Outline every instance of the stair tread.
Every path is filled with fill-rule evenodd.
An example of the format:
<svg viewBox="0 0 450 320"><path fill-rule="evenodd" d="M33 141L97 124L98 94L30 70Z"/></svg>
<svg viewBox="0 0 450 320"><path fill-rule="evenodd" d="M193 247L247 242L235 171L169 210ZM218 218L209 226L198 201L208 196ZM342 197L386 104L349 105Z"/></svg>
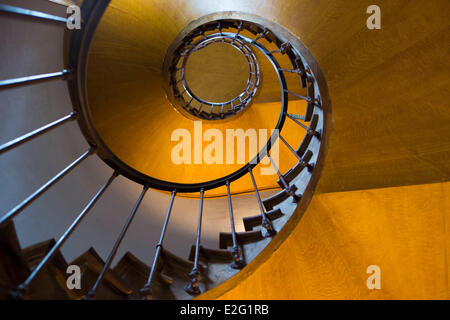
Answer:
<svg viewBox="0 0 450 320"><path fill-rule="evenodd" d="M289 183L297 177L305 168L299 161L295 166L286 172L283 176L283 177L287 183ZM312 151L308 150L303 157L303 160L307 163L309 163L313 155ZM280 185L280 187L284 188L284 186L280 179L276 182Z"/></svg>
<svg viewBox="0 0 450 320"><path fill-rule="evenodd" d="M163 263L163 270L168 267L177 267L189 272L191 271L194 265L195 264L191 261L180 257L170 251L166 249L162 248L161 252L161 256ZM205 268L200 263L199 267L201 270Z"/></svg>
<svg viewBox="0 0 450 320"><path fill-rule="evenodd" d="M128 251L116 265L113 270L133 291L130 297L132 299L140 299L139 290L144 286L148 279L150 272L150 267ZM157 271L156 270L152 283L152 299L160 299L171 300L176 298L171 291L169 286L173 283L173 279Z"/></svg>
<svg viewBox="0 0 450 320"><path fill-rule="evenodd" d="M127 252L117 264L113 269L120 278L123 272L121 269L123 265L132 265L136 271L143 275L143 276L148 277L150 272L151 268L130 252ZM170 284L173 282L172 278L158 271L162 269L162 263L160 258L156 268L155 274L162 279L165 283Z"/></svg>
<svg viewBox="0 0 450 320"><path fill-rule="evenodd" d="M267 211L272 211L276 205L277 205L289 198L290 196L284 189L270 197L265 199L262 201L264 206ZM290 186L295 193L297 189L298 188L294 185Z"/></svg>
<svg viewBox="0 0 450 320"><path fill-rule="evenodd" d="M231 261L232 261L232 255L230 251L229 250L219 249L213 249L200 246L199 255L199 259L202 260L209 262L220 262L227 263ZM193 262L195 258L195 254L196 246L192 245L188 259Z"/></svg>
<svg viewBox="0 0 450 320"><path fill-rule="evenodd" d="M311 141L313 136L306 134L301 143L299 147L296 151L299 156L302 157L306 151ZM314 114L312 117L309 128L312 130L316 130L318 123L318 121L319 119L317 114Z"/></svg>
<svg viewBox="0 0 450 320"><path fill-rule="evenodd" d="M262 217L261 214L258 215L246 217L243 218L244 227L246 231L250 231L256 226L261 225L262 221ZM266 212L267 217L272 221L281 217L284 215L281 211L280 209L276 209Z"/></svg>
<svg viewBox="0 0 450 320"><path fill-rule="evenodd" d="M307 87L307 80L306 69L301 58L297 57L293 52L289 51L288 50L288 55L289 55L291 60L295 63L297 70L298 68L301 72L300 80L302 89Z"/></svg>
<svg viewBox="0 0 450 320"><path fill-rule="evenodd" d="M25 260L22 255L20 246L15 229L14 224L12 221L0 226L0 299L4 299L9 293L14 288L25 280L29 273L29 268Z"/></svg>
<svg viewBox="0 0 450 320"><path fill-rule="evenodd" d="M43 241L30 246L23 249L22 253L31 270L39 263L40 263L45 256L52 248L56 243L55 239L48 239L50 240ZM63 272L65 273L67 269L68 264L61 252L57 250L50 262Z"/></svg>
<svg viewBox="0 0 450 320"><path fill-rule="evenodd" d="M238 232L236 234L237 240L240 244L244 244L249 243L256 242L264 238L260 230L259 230L254 231ZM221 244L219 245L221 249L225 249L229 246L232 246L233 242L232 241L232 233L230 232L220 232L220 238L219 242Z"/></svg>
<svg viewBox="0 0 450 320"><path fill-rule="evenodd" d="M98 254L93 247L89 249L71 262L71 265L79 265L83 270L83 265L87 269L94 274L98 276L102 270L104 265L104 261ZM112 288L116 290L121 294L126 296L132 293L132 292L124 282L122 281L120 277L115 274L113 270L109 269L105 274L103 282L107 284ZM89 287L87 290L91 289Z"/></svg>

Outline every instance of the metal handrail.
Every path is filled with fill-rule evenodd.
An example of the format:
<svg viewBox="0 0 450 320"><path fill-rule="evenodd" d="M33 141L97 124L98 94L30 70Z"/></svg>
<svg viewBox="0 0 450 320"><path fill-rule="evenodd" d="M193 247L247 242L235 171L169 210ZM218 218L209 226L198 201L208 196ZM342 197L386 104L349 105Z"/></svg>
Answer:
<svg viewBox="0 0 450 320"><path fill-rule="evenodd" d="M93 125L87 100L86 87L87 58L91 41L101 17L111 0L85 0L82 5L83 23L83 31L71 34L67 67L61 72L0 81L0 89L25 85L36 82L62 78L67 80L75 112L0 146L0 154L51 130L70 120L76 119L91 148L0 219L0 225L8 222L90 155L96 153L109 165L114 169L114 173L92 198L78 216L23 283L11 294L11 298L21 298L34 278L51 259L65 242L106 190L116 177L120 174L143 185L143 190L112 249L95 283L86 298L92 299L110 266L125 235L149 187L172 191L172 195L148 280L141 291L142 298L148 298L151 294L151 283L155 273L169 219L177 192L200 192L200 202L193 270L189 275L191 279L185 290L192 295L197 295L201 292L199 286L200 276L199 259L204 195L205 191L226 185L233 242L232 252L233 260L232 267L238 269L243 268L242 254L235 229L230 187L230 183L249 173L254 187L261 214L262 225L267 231L268 236L275 236L276 231L263 205L252 170L263 158L267 156L278 175L286 193L293 197L295 203L300 200L295 191L279 170L269 152L278 137L297 158L300 164L311 171L315 167L302 159L279 133L283 127L286 117L291 119L307 131L307 135L314 136L321 140L321 132L306 126L287 113L288 93L320 107L321 97L314 96L314 88L308 87L308 96L303 96L288 90L283 72L298 73L300 77L307 76L307 81L313 86L315 79L310 69L305 69L294 56L292 45L274 38L279 50L270 51L257 41L268 36L275 36L265 27L261 27L256 38L252 39L240 33L248 22L238 21L236 33L223 32L222 20L216 27L220 32L206 36L201 26L200 33L206 40L221 38L232 39L232 45L243 43L253 46L269 59L278 75L281 89L282 101L280 116L274 132L265 146L250 162L230 175L218 179L196 184L182 184L163 181L149 177L131 168L116 157L103 142ZM272 54L288 54L294 69L282 69ZM35 18L50 19L49 15L28 13ZM11 8L0 5L0 10L11 12ZM21 9L14 13L27 14L27 10ZM209 26L204 29L215 30ZM209 103L202 101L202 106ZM218 22L213 20L210 25ZM222 113L224 107L222 102Z"/></svg>
<svg viewBox="0 0 450 320"><path fill-rule="evenodd" d="M259 153L244 166L229 175L216 179L204 182L187 184L183 183L175 183L154 178L136 170L128 165L116 156L102 140L93 123L88 104L86 92L86 73L88 50L95 30L96 24L92 24L91 29L89 22L87 24L84 37L74 37L71 41L71 53L67 67L77 71L72 81L70 78L68 82L74 107L79 114L78 122L83 133L90 144L97 147L97 154L110 166L126 177L134 181L143 185L147 185L152 188L170 192L174 189L181 193L198 193L201 189L208 190L217 188L225 185L227 181L232 182L237 180L244 176L260 162L270 150L277 138L276 130L281 131L285 121L287 111L288 93L285 89L286 87L286 81L283 74L283 71L276 60L266 48L258 42L237 33L232 33L222 32L220 36L225 36L232 37L244 42L252 45L263 53L272 63L278 75L282 89L282 106L279 119L274 131L267 143ZM281 47L284 42L277 44ZM219 36L219 34L209 36ZM294 53L286 52L291 55Z"/></svg>
<svg viewBox="0 0 450 320"><path fill-rule="evenodd" d="M204 36L199 40L189 45L189 49L173 59L178 60L182 57L183 61L180 70L179 81L177 77L178 72L177 68L170 68L171 72L171 79L170 83L175 95L181 97L185 92L191 99L185 106L182 100L180 104L186 111L195 116L205 120L218 119L224 119L237 114L250 104L252 100L255 96L259 87L260 81L260 76L259 65L255 55L247 45L234 37L230 37L220 32L220 34ZM185 77L185 73L187 62L191 54L214 43L224 43L232 46L242 53L245 57L249 66L249 77L247 81L246 86L242 92L234 98L223 102L210 102L199 97L192 91L187 82ZM210 110L208 114L202 116L201 110L191 106L194 99L201 106L205 105L210 106ZM213 109L220 106L220 112L214 114ZM178 90L177 86L180 82L182 85L182 93ZM232 108L227 111L224 110L224 106L229 106ZM236 101L242 102L241 103L235 104Z"/></svg>

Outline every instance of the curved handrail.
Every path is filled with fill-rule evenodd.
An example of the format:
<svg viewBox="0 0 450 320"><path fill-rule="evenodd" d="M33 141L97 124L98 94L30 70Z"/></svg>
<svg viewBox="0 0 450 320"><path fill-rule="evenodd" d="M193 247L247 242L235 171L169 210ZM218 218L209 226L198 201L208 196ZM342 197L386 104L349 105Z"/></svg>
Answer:
<svg viewBox="0 0 450 320"><path fill-rule="evenodd" d="M214 119L223 119L241 112L244 108L248 106L256 94L260 83L260 76L259 65L256 57L249 47L240 41L233 37L228 37L222 33L219 35L208 35L191 45L192 46L183 56L180 79L184 90L192 100L185 105L181 105L184 109L192 114L205 120ZM187 83L185 75L186 67L189 56L194 52L204 48L216 42L225 43L232 46L244 55L249 66L249 77L247 81L246 86L242 92L237 96L224 102L210 102L199 97L195 94ZM203 106L209 106L211 111L206 117L201 117ZM189 110L193 99L194 100L201 104L199 109ZM178 83L176 77L175 79L176 72L172 73L172 88L175 89L174 84ZM213 107L221 107L221 111L217 114L213 113ZM232 106L230 111L224 112L224 106L228 105ZM238 99L241 104L234 104ZM231 42L225 41L226 40L231 40ZM255 77L254 81L251 80Z"/></svg>
<svg viewBox="0 0 450 320"><path fill-rule="evenodd" d="M247 38L237 33L226 33L222 32L216 35L236 36L240 40L252 45L263 53L273 65L277 73L281 85L282 105L278 122L273 133L264 147L256 156L245 165L229 175L216 179L204 182L187 184L170 182L151 177L131 167L116 156L102 140L93 123L88 104L86 91L87 65L89 47L100 19L88 19L82 35L70 38L70 53L67 67L76 70L76 75L68 83L74 107L79 114L78 123L89 144L96 149L97 154L111 167L126 177L136 182L158 190L169 191L176 190L180 193L187 193L198 192L202 189L209 190L223 186L240 178L246 174L258 164L268 153L278 137L278 131L282 130L286 118L289 92L286 88L286 81L284 75L284 71L273 56L275 52L286 50L284 43L271 33L279 50L274 52L269 51L254 39ZM83 2L82 12L90 10L91 16L100 18L110 0L104 0L93 3L87 1ZM302 58L293 51L289 53L300 59ZM259 27L266 34L267 28L260 26ZM212 20L211 24L217 24L217 20ZM253 28L257 24L252 24ZM252 23L247 21L243 23Z"/></svg>
<svg viewBox="0 0 450 320"><path fill-rule="evenodd" d="M246 173L250 174L261 213L261 226L267 230L267 236L273 236L279 231L274 228L270 217L275 216L273 208L291 196L294 203L301 201L300 207L306 208L318 179L315 160L319 168L319 173L322 166L328 135L322 145L322 138L325 133L330 103L328 97L326 84L319 66L314 61L307 50L297 43L297 47L304 50L308 59L313 62L312 66L320 81L316 80L312 71L293 50L293 45L272 36L267 28L259 26L262 31L249 29L254 35L259 34L255 40L239 34L243 23L241 19L236 21L240 21L237 33L224 33L219 26L220 36L232 36L257 48L271 61L279 77L282 96L282 109L277 127L282 128L287 117L306 130L306 134L297 152L291 147L278 131L274 132L266 146L258 153L254 159L241 169L248 171L241 172L237 171L228 176L212 181L215 183L224 182L227 188L233 243L233 267L239 269L245 265L238 247L231 200L230 183ZM24 85L49 78L56 79L67 75L71 97L74 104L74 112L64 118L0 146L0 153L16 146L50 130L71 119L78 119L81 128L89 134L96 129L92 125L87 106L86 85L86 70L90 44L100 19L111 0L85 0L82 7L84 31L72 33L67 64L68 68L61 73L47 77L31 77L24 81L22 78L3 81L5 88L15 85ZM122 172L118 168L91 199L78 216L22 284L11 293L11 298L22 298L28 287L35 277L52 258L66 241L117 176ZM280 178L278 182L283 189L280 194L273 196L279 200L277 204L262 201L252 171L253 167L266 155ZM12 210L0 219L0 225L6 223L94 152L102 152L102 140L95 141L97 137L87 135L86 138L92 148L85 153ZM200 278L199 258L203 208L204 191L215 187L210 181L200 184L200 203L194 262L190 284L185 288L188 293L196 295L201 292L198 286ZM143 190L111 251L109 256L94 286L85 298L94 298L98 287L109 267L150 185L148 181L143 185ZM298 164L283 176L268 152L278 137L298 159ZM148 298L151 293L151 282L162 246L165 232L176 193L176 184L165 182L170 184L172 195L152 268L147 282L141 292L143 298ZM287 113L288 93L308 102L306 116L298 116ZM307 89L307 96L303 96L287 89L284 72L297 73L301 79L302 86ZM282 69L272 54L276 53L287 54L293 66L293 70ZM274 41L279 49L270 52L257 41L265 36L272 37L269 41ZM253 216L244 221L246 226L256 223ZM311 121L309 126L299 123L296 119ZM317 128L320 116L322 127ZM193 185L181 184L188 189ZM313 161L312 150L317 153ZM213 39L219 34L212 34ZM230 18L225 22L230 24ZM317 138L311 143L313 137ZM214 24L218 20L212 20ZM299 180L302 185L298 185Z"/></svg>

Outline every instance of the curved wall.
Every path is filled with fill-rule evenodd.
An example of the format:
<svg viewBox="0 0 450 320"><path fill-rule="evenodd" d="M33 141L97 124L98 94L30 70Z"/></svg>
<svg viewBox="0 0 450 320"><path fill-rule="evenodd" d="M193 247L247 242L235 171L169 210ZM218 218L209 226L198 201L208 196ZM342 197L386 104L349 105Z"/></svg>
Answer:
<svg viewBox="0 0 450 320"><path fill-rule="evenodd" d="M433 184L322 194L314 197L302 219L289 237L271 257L252 274L245 278L228 280L236 282L220 286L206 293L200 298L237 299L450 299L450 206L450 182ZM381 290L369 290L366 285L368 277L367 268L372 265L380 266Z"/></svg>
<svg viewBox="0 0 450 320"><path fill-rule="evenodd" d="M423 1L377 1L382 9L382 30L370 31L365 28L366 9L373 1L285 1L225 0L220 2L179 0L157 6L151 17L178 30L193 18L217 11L232 10L255 13L275 21L299 36L319 62L327 79L333 106L334 128L326 163L318 189L319 193L447 181L450 177L449 48L445 45L450 39L450 6L447 0ZM255 275L223 298L253 298L252 291L260 298L412 298L416 297L449 298L448 261L449 232L448 182L428 185L317 195L292 236ZM2 209L9 209L72 160L87 147L74 123L0 157ZM15 220L23 246L59 235L111 172L99 159L91 158ZM62 29L29 21L20 26L14 20L1 18L2 36L0 75L2 79L29 74L54 71L62 67L61 45L63 38ZM62 115L72 109L63 81L0 92L2 104L0 132L3 142ZM69 260L92 245L105 257L139 193L139 186L119 179L118 184L109 190L92 215L63 249ZM125 242L121 250L130 249L145 261L150 261L148 250L156 240L168 199L156 201L162 194L149 195L142 211L158 213L158 220L136 221L130 242ZM366 265L381 263L384 291L367 293L364 287ZM186 243L179 251L184 255L193 238L193 229L166 239ZM261 276L269 274L280 280L265 297L262 292L265 287ZM180 213L191 212L191 217L179 216L180 225L189 219L195 221L197 202L193 201L189 210L181 206ZM37 0L31 4L41 10L64 15L62 10ZM292 267L286 270L278 263L292 250L296 253L289 262ZM284 292L288 278L296 276L301 280ZM168 249L179 248L174 241ZM19 6L21 1L8 1ZM52 221L51 229L46 221Z"/></svg>

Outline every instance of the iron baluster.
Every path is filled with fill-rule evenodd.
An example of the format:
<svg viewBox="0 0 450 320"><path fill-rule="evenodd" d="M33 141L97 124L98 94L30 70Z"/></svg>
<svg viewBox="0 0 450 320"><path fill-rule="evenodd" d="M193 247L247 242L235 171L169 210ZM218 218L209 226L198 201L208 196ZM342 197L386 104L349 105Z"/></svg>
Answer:
<svg viewBox="0 0 450 320"><path fill-rule="evenodd" d="M244 266L241 248L238 246L236 233L235 228L234 216L233 212L231 196L230 188L230 184L228 180L226 183L227 188L228 200L230 219L231 228L232 234L233 246L232 251L233 261L231 265L232 268L236 269L240 269Z"/></svg>
<svg viewBox="0 0 450 320"><path fill-rule="evenodd" d="M286 89L284 89L284 91L297 97L308 102L310 102L313 100L309 97L306 97L296 93L288 90Z"/></svg>
<svg viewBox="0 0 450 320"><path fill-rule="evenodd" d="M48 124L39 128L19 137L8 142L0 146L0 154L18 146L49 131L62 125L63 124L76 118L76 114L77 113L73 112L68 115L55 121Z"/></svg>
<svg viewBox="0 0 450 320"><path fill-rule="evenodd" d="M196 240L195 254L194 265L192 270L189 274L190 280L189 284L185 286L185 291L190 294L195 296L200 294L202 292L198 286L201 279L200 274L199 263L198 265L199 257L201 230L202 221L203 205L204 191L203 187L200 191L200 204L199 211L198 226Z"/></svg>
<svg viewBox="0 0 450 320"><path fill-rule="evenodd" d="M151 298L152 291L151 290L151 285L157 265L160 256L165 235L169 220L173 205L176 194L176 190L173 190L169 206L166 215L163 225L159 241L157 245L153 263L150 272L148 279L145 285L140 291L141 298L144 300L147 300Z"/></svg>
<svg viewBox="0 0 450 320"><path fill-rule="evenodd" d="M28 277L22 284L17 287L17 289L10 294L10 298L15 299L22 299L28 288L30 284L36 276L41 270L50 260L70 236L82 220L102 195L108 187L119 174L115 171L108 180L100 189L94 196L83 210L52 248L35 268Z"/></svg>
<svg viewBox="0 0 450 320"><path fill-rule="evenodd" d="M281 45L279 49L272 51L269 52L269 54L272 54L280 52L281 54L285 54L286 52L292 48L291 44L287 42Z"/></svg>
<svg viewBox="0 0 450 320"><path fill-rule="evenodd" d="M312 136L316 136L319 140L321 137L321 136L320 132L314 130L306 126L297 120L294 115L286 113L286 116L300 126L306 130L308 135Z"/></svg>
<svg viewBox="0 0 450 320"><path fill-rule="evenodd" d="M263 207L263 206L259 193L254 177L252 170L250 166L249 170L252 181L254 186L255 192L255 194L257 198L261 213L262 221L262 226L266 229L267 233L267 236L272 236L276 234L276 232L271 221L269 220Z"/></svg>
<svg viewBox="0 0 450 320"><path fill-rule="evenodd" d="M0 90L15 87L32 84L49 81L59 79L66 79L70 72L69 70L61 70L63 71L53 73L43 74L23 77L4 80L0 80Z"/></svg>
<svg viewBox="0 0 450 320"><path fill-rule="evenodd" d="M65 18L45 13L38 11L31 10L13 6L2 4L0 4L0 11L6 12L9 13L21 15L29 17L34 18L45 20L52 22L56 22L66 24L68 20L69 19Z"/></svg>
<svg viewBox="0 0 450 320"><path fill-rule="evenodd" d="M263 28L265 29L260 33L259 34L256 38L252 40L252 43L255 43L260 39L268 35L269 31L268 32L267 28Z"/></svg>
<svg viewBox="0 0 450 320"><path fill-rule="evenodd" d="M299 75L302 75L307 72L301 71L300 69L296 69L290 70L292 69L285 69L281 68L277 70L284 72L295 73Z"/></svg>
<svg viewBox="0 0 450 320"><path fill-rule="evenodd" d="M234 44L234 42L237 38L242 30L243 24L241 20L240 23L238 27L238 31L237 32L232 40L231 44Z"/></svg>
<svg viewBox="0 0 450 320"><path fill-rule="evenodd" d="M280 134L279 137L281 140L288 148L296 157L299 161L300 163L303 167L307 167L309 171L312 171L314 167L313 165L308 163L300 156L298 154L287 142Z"/></svg>
<svg viewBox="0 0 450 320"><path fill-rule="evenodd" d="M268 157L272 165L276 171L278 176L284 187L284 189L286 192L288 194L293 197L293 202L297 202L301 199L295 193L295 192L292 188L286 181L273 160L270 155L271 154L267 154Z"/></svg>
<svg viewBox="0 0 450 320"><path fill-rule="evenodd" d="M97 290L106 273L109 269L113 260L122 241L128 230L143 199L148 189L148 186L144 186L142 191L135 205L122 230L111 251L105 263L101 272L92 288L88 293L86 297L88 299L94 299Z"/></svg>

